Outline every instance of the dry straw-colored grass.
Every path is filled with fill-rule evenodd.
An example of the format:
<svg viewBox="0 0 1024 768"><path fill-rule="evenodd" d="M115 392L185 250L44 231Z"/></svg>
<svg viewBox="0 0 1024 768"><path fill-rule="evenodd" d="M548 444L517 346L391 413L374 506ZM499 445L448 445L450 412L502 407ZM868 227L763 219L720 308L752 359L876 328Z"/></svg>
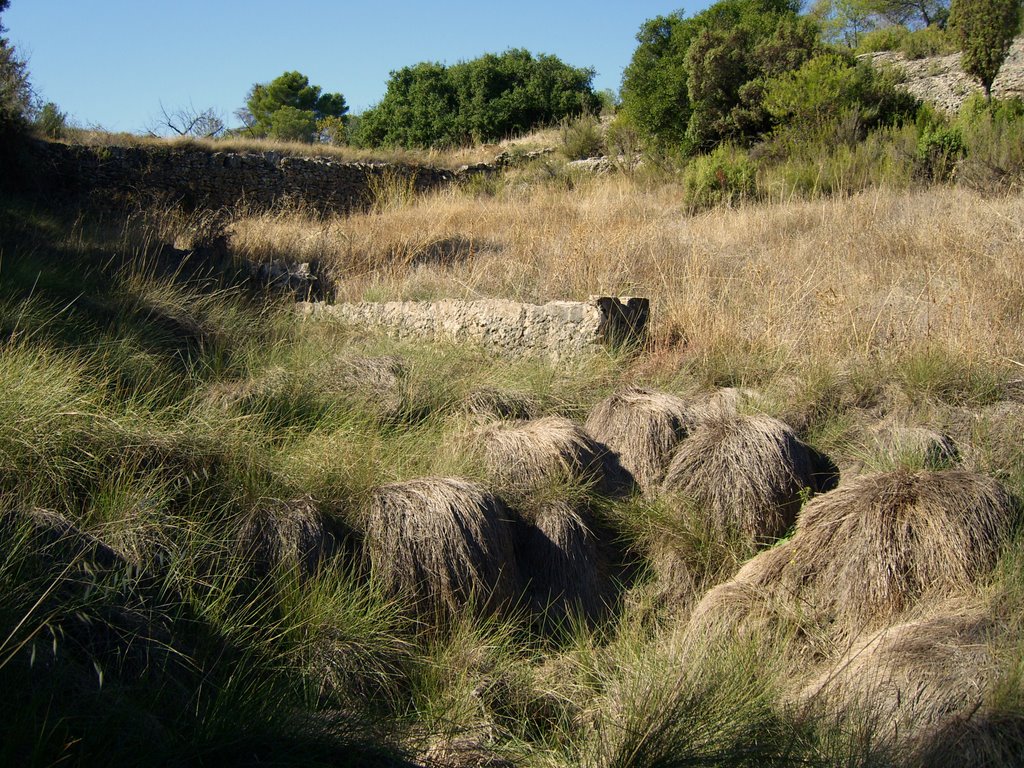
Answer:
<svg viewBox="0 0 1024 768"><path fill-rule="evenodd" d="M381 486L375 491L370 502L366 525L366 545L371 571L386 592L410 603L418 614L429 619L444 619L457 616L469 607L486 611L515 603L522 593L522 583L516 566L512 515L498 499L476 484L455 478L426 478Z"/></svg>
<svg viewBox="0 0 1024 768"><path fill-rule="evenodd" d="M459 404L459 409L470 416L486 421L496 419L528 420L540 415L540 407L535 398L528 393L512 390L489 387L481 387L468 393Z"/></svg>
<svg viewBox="0 0 1024 768"><path fill-rule="evenodd" d="M314 144L258 138L237 137L213 139L189 137L172 137L166 138L126 133L111 133L93 130L78 130L70 133L65 143L95 146L186 148L196 147L215 152L254 153L275 153L286 156L319 158L339 162L379 162L416 164L455 169L464 164L491 161L503 147L517 144L532 145L536 140L531 137L518 142L504 142L500 145L486 145L449 150L426 149L408 150L397 148L362 149L347 145Z"/></svg>
<svg viewBox="0 0 1024 768"><path fill-rule="evenodd" d="M1016 506L1002 486L993 479L962 470L898 471L860 476L813 500L801 511L794 537L748 561L732 579L707 593L691 614L688 632L693 641L725 637L740 631L755 631L787 622L803 628L805 641L822 644L818 650L827 653L865 631L884 626L916 606L969 592L986 577L1011 537L1016 519Z"/></svg>
<svg viewBox="0 0 1024 768"><path fill-rule="evenodd" d="M594 622L603 616L611 598L611 583L606 556L596 535L589 515L568 502L551 501L539 507L521 525L517 538L516 547L519 570L528 587L533 608L549 627L565 626L566 621L578 616Z"/></svg>
<svg viewBox="0 0 1024 768"><path fill-rule="evenodd" d="M368 216L321 218L296 214L270 214L240 219L232 227L232 244L242 255L322 260L339 279L339 299L495 296L514 300L583 299L592 294L650 296L654 337L671 346L676 357L700 361L760 354L762 368L790 373L848 360L850 366L874 360L902 359L926 350L951 351L973 366L1020 356L1024 326L1014 321L1024 298L1024 273L1019 268L1024 198L986 198L957 187L904 192L875 189L847 198L750 206L686 217L678 190L670 184L649 189L625 177L581 182L569 192L563 187L510 188L495 197L471 197L455 190L424 196L411 205Z"/></svg>
<svg viewBox="0 0 1024 768"><path fill-rule="evenodd" d="M395 354L378 357L339 355L313 368L310 377L318 390L327 395L362 400L384 416L395 416L400 412L405 402L408 373L408 368L404 360Z"/></svg>
<svg viewBox="0 0 1024 768"><path fill-rule="evenodd" d="M625 470L629 471L643 494L653 494L659 489L674 450L694 427L696 416L692 405L676 395L639 388L629 388L615 393L596 404L592 409L584 425L587 432L614 452Z"/></svg>
<svg viewBox="0 0 1024 768"><path fill-rule="evenodd" d="M252 574L261 579L277 569L284 569L303 576L311 576L330 558L339 552L345 535L341 525L324 515L313 500L308 497L291 500L265 500L244 516L237 529L236 538L240 552L246 560Z"/></svg>
<svg viewBox="0 0 1024 768"><path fill-rule="evenodd" d="M955 442L950 436L926 427L886 423L879 426L872 432L879 451L897 461L918 465L931 469L940 469L954 466L960 460L960 452Z"/></svg>
<svg viewBox="0 0 1024 768"><path fill-rule="evenodd" d="M563 626L575 615L593 622L602 616L612 595L608 558L611 544L597 525L588 504L588 492L622 493L630 482L606 447L600 444L570 420L557 416L545 416L531 421L490 421L477 426L469 435L492 483L522 518L517 529L516 550L520 573L528 587L532 607L547 628Z"/></svg>
<svg viewBox="0 0 1024 768"><path fill-rule="evenodd" d="M840 725L872 726L875 739L905 757L933 756L922 764L934 765L936 756L951 765L989 765L971 759L992 750L991 737L979 739L976 727L991 715L984 707L999 676L998 663L990 643L995 626L982 607L951 606L939 608L933 615L866 634L855 641L849 651L806 684L794 699L813 717L834 719Z"/></svg>
<svg viewBox="0 0 1024 768"><path fill-rule="evenodd" d="M519 502L528 501L529 497L562 486L593 489L613 494L628 487L628 480L606 446L599 443L572 421L558 416L547 416L529 421L494 421L478 426L472 435L494 485L502 493Z"/></svg>
<svg viewBox="0 0 1024 768"><path fill-rule="evenodd" d="M710 527L724 534L739 534L754 543L762 544L778 538L793 524L804 497L822 490L828 478L821 477L812 453L784 423L767 416L709 415L702 419L689 437L680 444L666 472L662 488L663 494L677 494L705 516Z"/></svg>

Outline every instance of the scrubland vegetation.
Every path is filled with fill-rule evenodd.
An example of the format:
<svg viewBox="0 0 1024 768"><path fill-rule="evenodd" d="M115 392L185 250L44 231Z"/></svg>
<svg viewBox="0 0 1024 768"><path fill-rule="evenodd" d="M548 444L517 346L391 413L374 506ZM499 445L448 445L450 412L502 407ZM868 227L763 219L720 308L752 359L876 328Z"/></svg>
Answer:
<svg viewBox="0 0 1024 768"><path fill-rule="evenodd" d="M415 762L440 765L927 764L978 754L1008 760L1020 750L1017 498L1024 486L1020 431L1021 198L954 188L870 189L854 195L684 213L680 186L621 177L445 191L367 213L327 219L302 212L233 215L225 219L149 208L125 217L81 215L12 195L4 198L3 421L5 758L13 761L354 764ZM404 344L294 317L288 306L225 274L205 275L179 260L224 232L235 260L319 256L345 299L501 296L529 301L627 293L651 296L654 322L650 347L566 363L499 359L466 349ZM625 492L607 446L640 486Z"/></svg>
<svg viewBox="0 0 1024 768"><path fill-rule="evenodd" d="M30 167L0 182L0 758L3 764L570 766L852 766L1019 765L1024 752L1021 500L1024 496L1024 271L1024 112L1017 101L974 100L953 117L907 99L888 76L831 49L792 9L734 19L732 2L688 25L680 19L647 26L635 62L654 49L687 71L697 59L672 31L713 51L749 36L737 103L699 103L700 83L685 86L686 110L624 108L611 122L584 115L504 146L510 154L555 141L562 149L419 196L398 178L378 184L368 210L333 216L307 209L192 211L144 196L125 210L32 187ZM646 343L574 359L500 358L478 349L400 340L295 313L294 300L254 281L252 264L315 262L338 301L495 297L530 302L619 294L650 297L652 324ZM403 150L402 156L455 166L493 153L482 146ZM3 102L4 162L16 160L27 103ZM598 145L617 167L605 176L576 172L566 162ZM763 68L780 43L807 40L786 72ZM380 150L339 148L338 158ZM337 93L323 109L344 114Z"/></svg>

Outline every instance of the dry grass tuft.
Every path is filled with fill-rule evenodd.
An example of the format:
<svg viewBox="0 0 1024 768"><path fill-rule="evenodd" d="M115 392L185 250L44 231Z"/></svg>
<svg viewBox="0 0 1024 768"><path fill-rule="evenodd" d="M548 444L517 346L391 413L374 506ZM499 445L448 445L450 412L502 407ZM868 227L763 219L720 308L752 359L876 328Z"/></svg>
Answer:
<svg viewBox="0 0 1024 768"><path fill-rule="evenodd" d="M984 706L998 677L998 665L989 642L994 629L993 623L980 608L948 607L929 617L889 627L858 638L846 654L807 684L795 698L811 713L834 720L837 725L854 720L861 725L872 724L874 737L894 752L919 759L927 755L922 764L972 765L993 764L973 759L991 751L1005 731L985 734L983 725L990 714Z"/></svg>
<svg viewBox="0 0 1024 768"><path fill-rule="evenodd" d="M375 491L370 504L366 529L367 552L372 574L389 594L413 603L412 607L420 616L442 620L456 616L471 606L486 612L516 602L522 590L514 552L512 516L500 501L478 485L455 478L426 478L382 486Z"/></svg>
<svg viewBox="0 0 1024 768"><path fill-rule="evenodd" d="M386 416L393 416L399 413L404 405L408 372L406 362L397 355L374 357L339 355L315 369L311 374L317 386L324 394L364 400Z"/></svg>
<svg viewBox="0 0 1024 768"><path fill-rule="evenodd" d="M510 390L491 388L479 388L467 394L461 404L461 409L469 415L485 420L497 419L528 420L539 416L540 406L530 394Z"/></svg>
<svg viewBox="0 0 1024 768"><path fill-rule="evenodd" d="M1013 533L1017 509L1011 498L995 479L959 470L934 471L900 471L860 476L807 504L800 515L794 537L747 562L732 580L712 589L694 609L688 632L693 639L713 638L790 621L802 627L808 643L822 642L826 656L834 646L871 629L884 626L923 601L936 600L968 592L989 572Z"/></svg>
<svg viewBox="0 0 1024 768"><path fill-rule="evenodd" d="M341 526L324 515L311 498L301 498L293 500L268 500L254 509L241 521L236 534L239 547L255 577L262 578L281 568L304 577L311 576L341 549L345 535Z"/></svg>
<svg viewBox="0 0 1024 768"><path fill-rule="evenodd" d="M727 416L762 411L767 403L766 399L763 394L753 389L733 387L722 387L712 393L702 405L703 411L707 416Z"/></svg>
<svg viewBox="0 0 1024 768"><path fill-rule="evenodd" d="M941 469L951 467L959 463L960 455L959 449L951 437L926 427L885 424L874 431L874 438L879 450L896 462L929 469Z"/></svg>
<svg viewBox="0 0 1024 768"><path fill-rule="evenodd" d="M630 472L642 492L649 495L654 493L659 489L670 461L672 452L694 427L696 420L692 406L678 396L646 389L630 388L611 395L594 406L585 423L586 431L617 454L624 469Z"/></svg>
<svg viewBox="0 0 1024 768"><path fill-rule="evenodd" d="M579 615L592 623L604 616L612 593L607 562L588 515L577 510L569 503L553 501L541 506L521 525L516 544L517 559L520 573L527 584L533 607L549 626L568 628L566 622Z"/></svg>
<svg viewBox="0 0 1024 768"><path fill-rule="evenodd" d="M569 420L558 416L547 416L536 420L512 422L496 421L478 426L473 436L477 441L489 474L498 489L518 502L531 495L558 486L593 488L606 493L617 493L628 487L629 481L608 449L596 441L581 428Z"/></svg>
<svg viewBox="0 0 1024 768"><path fill-rule="evenodd" d="M756 543L764 543L780 537L793 523L805 495L820 490L823 486L810 451L783 422L764 416L711 415L703 419L687 440L680 444L666 473L662 488L664 494L678 494L689 501L695 509L704 511L712 528L725 533L739 533Z"/></svg>

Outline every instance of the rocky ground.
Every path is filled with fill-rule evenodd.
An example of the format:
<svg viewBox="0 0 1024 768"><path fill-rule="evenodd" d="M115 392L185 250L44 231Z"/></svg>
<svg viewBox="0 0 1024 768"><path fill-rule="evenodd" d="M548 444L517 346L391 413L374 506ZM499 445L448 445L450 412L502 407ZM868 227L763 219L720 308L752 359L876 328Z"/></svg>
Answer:
<svg viewBox="0 0 1024 768"><path fill-rule="evenodd" d="M957 53L944 56L911 60L899 52L880 52L866 55L876 66L891 65L902 71L906 77L906 87L913 95L930 102L950 112L956 112L970 95L982 90L977 81L963 72L960 65L961 54ZM1024 97L1024 35L1016 38L1006 59L993 85L993 95L1002 98L1015 96Z"/></svg>

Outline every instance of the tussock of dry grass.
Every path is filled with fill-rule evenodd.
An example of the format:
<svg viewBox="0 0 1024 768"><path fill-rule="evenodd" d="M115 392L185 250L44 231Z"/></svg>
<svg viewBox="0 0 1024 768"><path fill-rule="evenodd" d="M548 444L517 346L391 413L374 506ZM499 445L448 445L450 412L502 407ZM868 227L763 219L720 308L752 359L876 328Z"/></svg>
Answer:
<svg viewBox="0 0 1024 768"><path fill-rule="evenodd" d="M569 420L558 416L546 416L533 420L512 422L498 421L483 424L475 429L472 438L477 444L490 477L501 492L520 500L560 485L590 487L610 494L628 487L629 481L605 446L597 442L580 427Z"/></svg>
<svg viewBox="0 0 1024 768"><path fill-rule="evenodd" d="M699 603L691 616L689 633L695 638L728 635L744 627L770 626L782 619L804 626L808 641L825 643L825 650L867 630L886 625L917 604L970 592L988 575L1013 533L1017 507L996 480L957 469L938 472L899 470L858 477L807 504L800 514L794 537L748 561L732 580L713 589Z"/></svg>
<svg viewBox="0 0 1024 768"><path fill-rule="evenodd" d="M725 534L738 533L753 542L763 544L781 536L794 522L804 496L820 490L819 478L811 453L786 424L770 417L726 415L704 417L689 437L680 444L666 472L661 491L666 494L678 494L706 516L710 527Z"/></svg>
<svg viewBox="0 0 1024 768"><path fill-rule="evenodd" d="M612 394L593 407L584 425L587 432L616 453L623 468L630 472L642 492L646 494L654 493L659 489L674 449L692 430L696 420L694 410L685 400L672 394L639 388L631 388Z"/></svg>
<svg viewBox="0 0 1024 768"><path fill-rule="evenodd" d="M523 521L517 540L517 554L520 573L528 586L534 609L549 626L567 628L565 623L578 615L593 622L604 615L611 598L608 566L588 516L569 503L553 501L543 505Z"/></svg>
<svg viewBox="0 0 1024 768"><path fill-rule="evenodd" d="M330 558L339 552L344 534L339 524L325 517L312 499L302 498L288 501L269 500L259 505L241 520L236 536L241 552L251 566L253 576L263 577L280 568L302 576L311 576Z"/></svg>
<svg viewBox="0 0 1024 768"><path fill-rule="evenodd" d="M882 424L875 432L874 436L879 449L894 460L908 462L929 469L941 469L951 467L959 462L960 452L955 442L947 435L926 427L895 424Z"/></svg>
<svg viewBox="0 0 1024 768"><path fill-rule="evenodd" d="M522 591L520 577L516 566L511 515L500 501L475 484L462 480L446 478L429 478L385 485L376 490L370 504L366 528L366 542L371 571L387 593L410 602L420 615L442 619L455 616L471 605L485 610L515 603Z"/></svg>
<svg viewBox="0 0 1024 768"><path fill-rule="evenodd" d="M485 420L498 419L529 420L540 415L540 405L528 393L487 387L474 390L467 394L460 405L460 409L471 416Z"/></svg>
<svg viewBox="0 0 1024 768"><path fill-rule="evenodd" d="M923 764L934 765L937 756L950 765L981 765L989 763L972 759L983 755L996 739L978 739L971 721L976 718L979 724L990 714L983 708L998 677L998 664L989 642L995 627L982 606L960 606L943 607L930 617L891 626L859 637L838 661L821 672L801 690L795 699L816 716L859 721L861 726L873 724L875 737L898 754L920 758L933 753Z"/></svg>

